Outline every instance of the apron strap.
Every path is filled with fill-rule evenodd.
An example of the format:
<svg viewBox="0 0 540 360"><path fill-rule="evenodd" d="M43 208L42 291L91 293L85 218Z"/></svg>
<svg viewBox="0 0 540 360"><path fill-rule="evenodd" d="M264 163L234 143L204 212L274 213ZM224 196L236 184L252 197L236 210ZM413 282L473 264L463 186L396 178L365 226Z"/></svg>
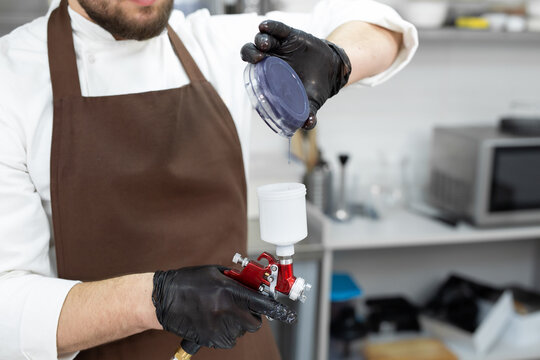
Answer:
<svg viewBox="0 0 540 360"><path fill-rule="evenodd" d="M59 7L52 12L49 19L47 32L48 38L48 52L49 64L53 94L53 100L64 98L68 96L81 96L81 93L72 33L71 23L68 11L68 0L62 0Z"/></svg>
<svg viewBox="0 0 540 360"><path fill-rule="evenodd" d="M187 50L175 31L174 31L170 25L167 25L168 35L176 54L180 60L190 80L191 83L196 82L207 81L190 54Z"/></svg>
<svg viewBox="0 0 540 360"><path fill-rule="evenodd" d="M68 0L61 0L60 6L51 13L48 23L48 52L49 64L53 94L53 100L64 98L68 96L81 96L80 82L78 74L77 65L72 33L71 22L68 11ZM204 76L174 30L167 24L168 35L174 50L191 82L197 82L206 81Z"/></svg>

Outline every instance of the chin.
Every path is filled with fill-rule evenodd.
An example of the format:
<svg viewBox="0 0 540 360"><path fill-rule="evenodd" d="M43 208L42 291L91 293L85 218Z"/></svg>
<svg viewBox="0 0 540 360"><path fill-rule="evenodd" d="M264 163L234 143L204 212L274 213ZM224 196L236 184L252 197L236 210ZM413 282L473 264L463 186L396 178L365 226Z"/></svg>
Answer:
<svg viewBox="0 0 540 360"><path fill-rule="evenodd" d="M141 21L145 23L151 23L157 21L164 16L169 16L172 10L173 4L173 0L156 0L145 6L140 4L146 4L150 2L147 0L127 0L125 6L124 11L124 15L128 18L132 19L136 21Z"/></svg>
<svg viewBox="0 0 540 360"><path fill-rule="evenodd" d="M109 32L117 39L124 39L145 40L160 34L166 26L173 7L173 0L78 0L81 6L86 12L89 18Z"/></svg>

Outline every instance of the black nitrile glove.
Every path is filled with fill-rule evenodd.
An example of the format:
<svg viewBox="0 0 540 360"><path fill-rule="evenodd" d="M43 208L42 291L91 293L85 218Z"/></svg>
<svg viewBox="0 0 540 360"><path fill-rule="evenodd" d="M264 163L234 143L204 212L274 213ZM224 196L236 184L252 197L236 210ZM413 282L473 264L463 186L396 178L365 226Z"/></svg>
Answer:
<svg viewBox="0 0 540 360"><path fill-rule="evenodd" d="M351 71L351 63L344 50L329 41L323 40L300 30L292 28L280 22L270 20L266 20L259 25L259 32L255 37L254 43L245 44L240 51L243 60L250 63L257 63L269 55L278 57L284 60L294 69L301 79L306 90L310 105L310 115L303 127L308 130L314 128L317 121L316 114L325 101L337 93L341 88L347 84Z"/></svg>
<svg viewBox="0 0 540 360"><path fill-rule="evenodd" d="M231 348L236 344L236 339L246 332L254 332L261 327L261 315L266 315L274 319L289 323L296 321L296 313L277 301L248 288L223 274L225 267L207 265L203 266L182 268L178 270L164 271L157 271L154 275L154 282L152 298L156 310L157 318L164 329L202 346L213 348Z"/></svg>

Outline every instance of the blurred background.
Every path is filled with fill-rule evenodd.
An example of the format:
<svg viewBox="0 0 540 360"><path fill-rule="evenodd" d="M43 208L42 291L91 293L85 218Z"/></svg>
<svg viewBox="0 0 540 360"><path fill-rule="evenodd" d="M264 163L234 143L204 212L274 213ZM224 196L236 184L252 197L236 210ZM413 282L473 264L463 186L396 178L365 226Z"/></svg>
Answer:
<svg viewBox="0 0 540 360"><path fill-rule="evenodd" d="M290 181L307 183L309 237L297 246L294 271L315 285L306 304L294 304L300 313L299 322L291 328L273 324L283 359L540 359L540 247L540 98L540 0L512 1L450 0L383 0L419 28L420 47L411 64L391 80L375 88L349 87L327 102L319 114L319 124L314 132L298 134L292 139L290 163L288 140L274 135L254 112L252 126L249 172L249 252L252 257L269 248L259 238L256 187L263 184ZM175 7L189 13L205 7L215 14L279 11L309 12L317 1L251 0L175 0ZM0 0L0 36L47 12L48 0Z"/></svg>

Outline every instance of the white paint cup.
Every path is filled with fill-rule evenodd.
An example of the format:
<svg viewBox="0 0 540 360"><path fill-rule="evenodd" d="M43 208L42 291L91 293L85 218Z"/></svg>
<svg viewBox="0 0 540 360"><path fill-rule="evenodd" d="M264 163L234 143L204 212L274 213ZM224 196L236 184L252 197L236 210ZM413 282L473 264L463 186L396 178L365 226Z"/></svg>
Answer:
<svg viewBox="0 0 540 360"><path fill-rule="evenodd" d="M292 256L294 253L294 244L302 240L307 237L307 227L306 204L305 198L306 192L305 185L300 183L276 183L258 187L257 191L259 203L260 229L261 239L266 242L276 245L276 252L277 256Z"/></svg>

